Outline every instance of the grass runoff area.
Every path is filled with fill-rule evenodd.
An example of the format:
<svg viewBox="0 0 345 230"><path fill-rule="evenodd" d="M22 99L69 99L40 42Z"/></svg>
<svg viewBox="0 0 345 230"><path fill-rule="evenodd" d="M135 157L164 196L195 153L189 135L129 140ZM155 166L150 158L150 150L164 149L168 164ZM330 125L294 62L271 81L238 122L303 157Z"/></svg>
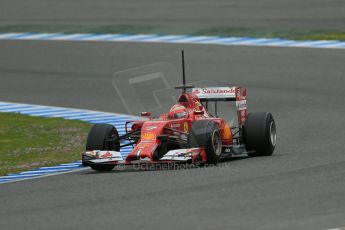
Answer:
<svg viewBox="0 0 345 230"><path fill-rule="evenodd" d="M163 35L176 34L183 34L195 36L207 35L210 36L222 36L227 37L231 36L240 37L269 38L280 38L296 40L340 40L345 41L345 29L341 31L333 30L313 30L291 29L285 29L279 28L275 29L241 28L237 28L222 26L203 27L201 26L168 26L136 25L50 25L10 25L8 26L4 25L0 27L0 33L19 32L55 33L64 33L68 34L75 33L88 33L103 34L110 33L133 34L159 34Z"/></svg>
<svg viewBox="0 0 345 230"><path fill-rule="evenodd" d="M86 137L91 125L87 123L79 121L67 120L60 118L48 118L36 117L11 113L0 113L0 175L5 175L9 173L15 173L38 167L56 165L62 163L67 163L81 159L80 154L85 148Z"/></svg>

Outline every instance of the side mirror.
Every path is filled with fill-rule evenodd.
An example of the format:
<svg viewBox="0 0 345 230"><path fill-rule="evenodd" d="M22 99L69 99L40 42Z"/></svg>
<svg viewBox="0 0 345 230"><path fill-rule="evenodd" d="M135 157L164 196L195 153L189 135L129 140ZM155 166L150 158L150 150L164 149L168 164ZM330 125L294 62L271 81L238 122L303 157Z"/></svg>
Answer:
<svg viewBox="0 0 345 230"><path fill-rule="evenodd" d="M204 111L202 110L194 110L194 115L200 115L204 114Z"/></svg>
<svg viewBox="0 0 345 230"><path fill-rule="evenodd" d="M152 115L152 113L150 112L141 112L141 116L144 117L151 117Z"/></svg>

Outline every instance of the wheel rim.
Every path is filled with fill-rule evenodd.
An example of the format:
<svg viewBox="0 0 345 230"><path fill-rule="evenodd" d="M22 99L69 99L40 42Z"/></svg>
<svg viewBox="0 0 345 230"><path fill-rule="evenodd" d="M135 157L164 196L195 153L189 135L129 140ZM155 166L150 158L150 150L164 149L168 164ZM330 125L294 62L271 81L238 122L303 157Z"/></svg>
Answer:
<svg viewBox="0 0 345 230"><path fill-rule="evenodd" d="M272 146L275 146L276 144L277 135L276 132L276 127L274 122L272 121L270 124L270 138Z"/></svg>
<svg viewBox="0 0 345 230"><path fill-rule="evenodd" d="M212 135L212 143L214 151L217 156L220 156L222 151L222 144L221 139L219 133L220 132L214 131Z"/></svg>

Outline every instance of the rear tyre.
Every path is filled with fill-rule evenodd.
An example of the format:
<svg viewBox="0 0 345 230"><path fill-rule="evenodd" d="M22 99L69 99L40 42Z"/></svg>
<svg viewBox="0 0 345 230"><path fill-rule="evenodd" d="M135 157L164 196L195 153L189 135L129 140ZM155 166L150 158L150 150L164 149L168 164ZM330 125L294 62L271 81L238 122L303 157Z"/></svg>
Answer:
<svg viewBox="0 0 345 230"><path fill-rule="evenodd" d="M269 156L273 154L276 144L277 135L276 131L276 127L274 119L271 113L265 112L261 112L257 113L249 113L247 116L243 131L245 147L248 152L248 156Z"/></svg>
<svg viewBox="0 0 345 230"><path fill-rule="evenodd" d="M216 164L219 162L222 152L222 141L218 125L214 121L208 120L202 120L196 121L192 124L191 130L188 136L188 144L190 148L204 148L206 153L206 163L211 164Z"/></svg>
<svg viewBox="0 0 345 230"><path fill-rule="evenodd" d="M109 139L113 139L119 137L118 131L117 130L113 125L105 124L97 124L93 125L89 133L87 138L86 149L87 151L100 150L105 150L120 151L120 144L119 140L113 141L109 141ZM91 164L90 167L95 170L100 171L109 171L113 169L115 165L99 164ZM83 158L83 165L87 164L84 160Z"/></svg>

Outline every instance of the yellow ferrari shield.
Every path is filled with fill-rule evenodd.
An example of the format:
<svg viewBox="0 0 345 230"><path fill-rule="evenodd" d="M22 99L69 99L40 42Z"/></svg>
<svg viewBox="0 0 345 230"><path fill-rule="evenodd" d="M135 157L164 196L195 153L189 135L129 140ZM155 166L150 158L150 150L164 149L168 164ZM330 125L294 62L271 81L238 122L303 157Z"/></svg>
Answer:
<svg viewBox="0 0 345 230"><path fill-rule="evenodd" d="M184 132L188 133L187 132L189 131L188 123L186 121L184 124Z"/></svg>

